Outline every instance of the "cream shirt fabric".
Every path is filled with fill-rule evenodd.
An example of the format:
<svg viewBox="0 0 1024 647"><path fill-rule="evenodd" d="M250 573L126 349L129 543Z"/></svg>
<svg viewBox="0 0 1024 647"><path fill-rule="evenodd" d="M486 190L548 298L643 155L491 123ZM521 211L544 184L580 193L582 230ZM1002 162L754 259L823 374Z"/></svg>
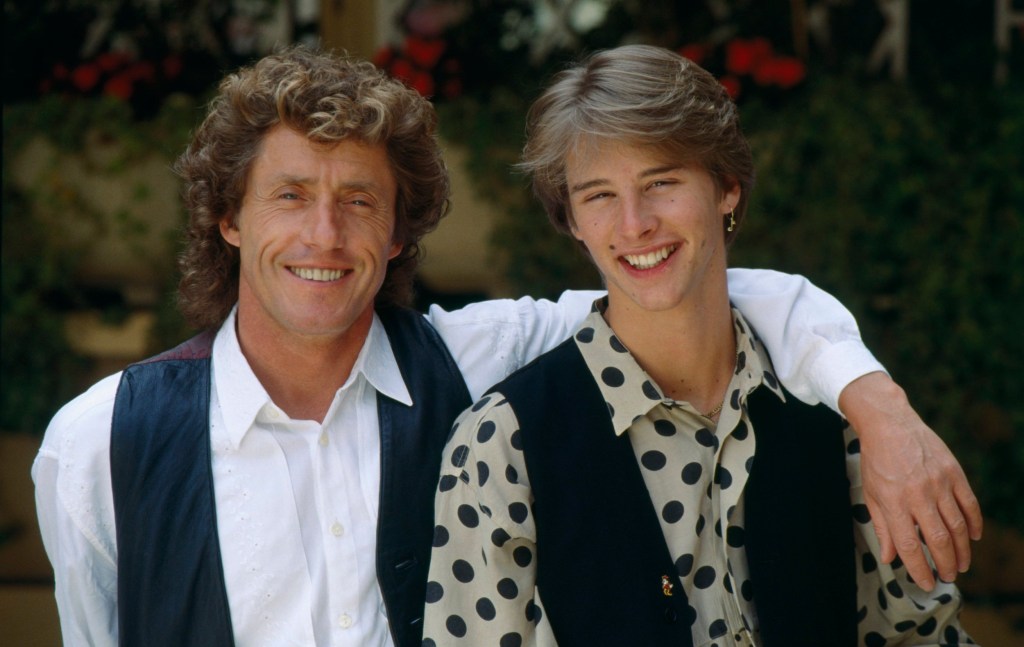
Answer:
<svg viewBox="0 0 1024 647"><path fill-rule="evenodd" d="M381 324L376 320L349 379L337 393L323 424L289 419L268 397L240 352L232 314L214 340L210 421L216 506L229 603L237 645L391 645L374 569L379 463L379 432L375 400L378 390L402 402L410 401ZM46 549L55 570L57 600L65 645L116 645L116 547L109 465L110 420L120 373L102 380L61 409L50 424L33 468L38 514ZM775 358L778 375L796 396L835 407L840 390L854 378L882 368L861 343L856 324L844 307L801 277L760 270L730 270L730 297L758 330ZM433 306L427 316L450 348L474 399L510 372L568 337L585 317L598 292L567 292L556 302L529 299L489 301L449 313Z"/></svg>

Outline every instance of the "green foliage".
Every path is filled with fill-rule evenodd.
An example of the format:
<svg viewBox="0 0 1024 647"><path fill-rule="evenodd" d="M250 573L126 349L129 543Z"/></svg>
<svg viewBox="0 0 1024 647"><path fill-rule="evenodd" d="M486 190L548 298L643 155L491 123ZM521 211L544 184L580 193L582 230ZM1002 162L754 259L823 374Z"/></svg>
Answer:
<svg viewBox="0 0 1024 647"><path fill-rule="evenodd" d="M949 444L965 466L989 517L1024 529L1024 376L1017 369L1024 352L1024 338L1017 329L1024 317L1024 97L1020 89L992 91L966 98L933 89L929 102L908 87L833 77L818 79L783 103L746 102L741 110L755 155L758 181L741 235L730 252L732 265L771 268L803 274L841 299L856 316L867 344L907 390L915 407ZM446 135L470 147L468 168L484 195L502 207L502 215L493 242L511 287L517 292L552 296L566 287L597 284L588 262L567 237L556 235L527 191L525 178L508 173L522 146L522 126L527 100L518 96L487 108L445 105L441 112Z"/></svg>
<svg viewBox="0 0 1024 647"><path fill-rule="evenodd" d="M67 180L57 158L41 174L41 180L32 187L19 187L11 175L11 166L30 143L41 137L64 155L86 163L92 173L116 178L148 155L166 156L168 166L187 141L188 133L197 116L195 100L182 96L169 99L151 121L136 121L125 103L108 98L70 100L49 96L33 102L4 107L2 152L6 161L3 174L2 291L2 349L0 353L0 429L41 433L58 407L82 390L90 378L90 360L75 353L65 337L65 315L72 310L97 307L89 288L80 284L79 269L90 248L92 237L73 236L61 228L61 223L79 224L98 235L111 230L138 255L147 253L140 241L151 229L145 219L124 211L105 213L85 199L80 189ZM159 310L157 347L169 339L181 340L186 328L171 307ZM157 267L160 287L167 292L176 280L173 266ZM124 303L105 303L104 316L108 321L127 314ZM144 200L151 189L142 183L131 188L133 199ZM103 147L114 154L91 155L95 143L117 142L117 147Z"/></svg>

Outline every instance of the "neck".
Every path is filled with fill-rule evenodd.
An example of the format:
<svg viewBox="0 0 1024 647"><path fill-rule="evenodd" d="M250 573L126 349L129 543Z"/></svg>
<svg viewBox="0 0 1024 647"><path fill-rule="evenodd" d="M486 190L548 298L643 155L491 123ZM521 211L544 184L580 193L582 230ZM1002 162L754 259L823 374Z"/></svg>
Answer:
<svg viewBox="0 0 1024 647"><path fill-rule="evenodd" d="M301 336L281 330L269 331L256 327L247 327L243 313L239 312L236 327L241 350L256 376L274 403L292 419L313 420L322 423L338 389L345 383L367 338L374 314L371 308L343 333L329 336Z"/></svg>
<svg viewBox="0 0 1024 647"><path fill-rule="evenodd" d="M628 348L639 364L659 386L665 395L679 401L687 401L702 414L714 410L723 400L735 367L736 341L728 295L723 286L722 292L699 302L660 312L641 311L631 301L624 304L610 302L606 317L615 334Z"/></svg>

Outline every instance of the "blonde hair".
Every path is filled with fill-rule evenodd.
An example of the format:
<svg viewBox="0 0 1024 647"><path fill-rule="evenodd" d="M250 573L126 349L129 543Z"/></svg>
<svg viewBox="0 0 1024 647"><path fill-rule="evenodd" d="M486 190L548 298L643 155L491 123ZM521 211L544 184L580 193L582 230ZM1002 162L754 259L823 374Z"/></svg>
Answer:
<svg viewBox="0 0 1024 647"><path fill-rule="evenodd" d="M734 211L736 227L726 233L726 244L731 243L746 212L748 196L755 180L750 147L740 128L737 108L720 83L707 71L671 50L645 45L630 45L594 53L569 69L560 72L531 107L527 121L527 139L519 169L531 174L533 189L556 230L570 234L570 215L565 163L570 153L605 139L650 148L670 161L695 164L709 172L721 191L738 182L742 193Z"/></svg>

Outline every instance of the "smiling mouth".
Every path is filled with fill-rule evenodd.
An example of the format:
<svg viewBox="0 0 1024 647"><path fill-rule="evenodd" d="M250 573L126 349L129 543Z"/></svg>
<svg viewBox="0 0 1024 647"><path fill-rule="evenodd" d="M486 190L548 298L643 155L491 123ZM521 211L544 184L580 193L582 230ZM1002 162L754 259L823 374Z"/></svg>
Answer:
<svg viewBox="0 0 1024 647"><path fill-rule="evenodd" d="M632 267L641 270L646 270L654 268L664 262L679 246L674 244L646 254L634 255L627 254L621 257Z"/></svg>
<svg viewBox="0 0 1024 647"><path fill-rule="evenodd" d="M338 269L312 268L298 267L289 267L288 269L294 274L300 278L320 282L330 282L338 279L349 272Z"/></svg>

